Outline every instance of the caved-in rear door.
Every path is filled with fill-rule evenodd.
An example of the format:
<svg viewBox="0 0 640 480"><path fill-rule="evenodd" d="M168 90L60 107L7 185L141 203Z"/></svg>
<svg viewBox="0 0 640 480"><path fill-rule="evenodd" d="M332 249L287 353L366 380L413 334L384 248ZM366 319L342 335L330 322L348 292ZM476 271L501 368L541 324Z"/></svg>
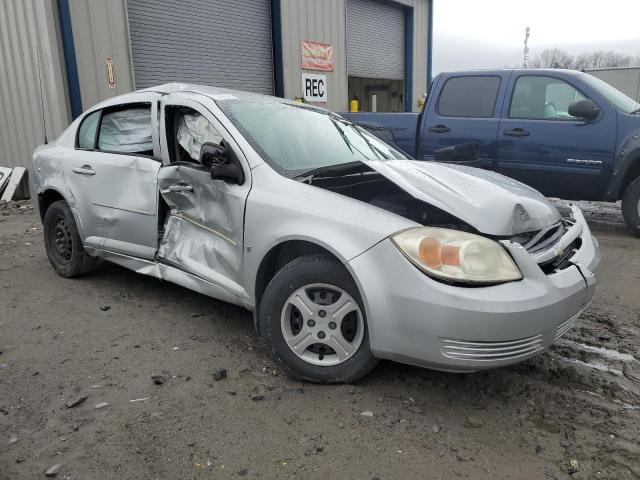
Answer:
<svg viewBox="0 0 640 480"><path fill-rule="evenodd" d="M173 266L216 284L237 296L244 296L244 290L240 283L243 248L243 228L245 204L250 187L250 172L240 150L237 145L207 107L189 98L190 94L172 94L162 104L161 130L166 133L166 141L163 145L163 152L168 154L167 163L160 171L158 179L160 193L170 209L166 219L157 257L159 261ZM211 173L199 163L200 146L206 142L219 143L223 140L233 149L243 165L245 172L245 182L241 186L210 178Z"/></svg>

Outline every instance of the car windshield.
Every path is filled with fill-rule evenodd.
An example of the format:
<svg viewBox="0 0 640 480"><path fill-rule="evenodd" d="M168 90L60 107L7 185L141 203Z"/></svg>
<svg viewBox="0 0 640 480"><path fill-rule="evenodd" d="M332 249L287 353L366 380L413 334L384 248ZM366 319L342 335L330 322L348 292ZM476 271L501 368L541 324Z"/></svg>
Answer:
<svg viewBox="0 0 640 480"><path fill-rule="evenodd" d="M252 145L265 159L274 168L285 176L294 177L319 168L351 163L362 160L382 160L407 159L405 155L362 128L333 113L307 106L274 101L252 101L236 99L217 102L219 106Z"/></svg>
<svg viewBox="0 0 640 480"><path fill-rule="evenodd" d="M640 108L640 103L639 103L606 82L589 74L583 74L582 79L606 98L621 112L629 114L637 114Z"/></svg>

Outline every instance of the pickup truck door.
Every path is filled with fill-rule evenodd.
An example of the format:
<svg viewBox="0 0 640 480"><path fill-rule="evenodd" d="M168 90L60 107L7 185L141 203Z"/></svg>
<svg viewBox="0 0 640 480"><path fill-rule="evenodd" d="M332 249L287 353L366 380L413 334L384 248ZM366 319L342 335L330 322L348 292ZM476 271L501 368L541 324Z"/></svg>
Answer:
<svg viewBox="0 0 640 480"><path fill-rule="evenodd" d="M245 294L240 280L243 257L243 236L245 203L251 186L251 176L247 161L237 143L213 113L220 114L212 100L206 104L200 103L200 96L184 92L171 94L161 101L161 142L163 165L158 176L158 185L160 193L169 210L166 215L157 256L158 261L172 266L210 282L235 297L242 298ZM231 184L219 179L211 180L210 171L199 162L201 145L206 142L219 144L224 140L240 161L246 177L242 185Z"/></svg>
<svg viewBox="0 0 640 480"><path fill-rule="evenodd" d="M608 111L599 105L602 110L598 118L589 122L567 114L570 103L589 97L569 78L555 77L551 74L537 75L521 71L513 74L509 86L510 94L505 99L499 131L497 171L516 179L537 189L547 196L556 196L568 199L601 199L606 183L607 171L614 156L616 123L615 112Z"/></svg>
<svg viewBox="0 0 640 480"><path fill-rule="evenodd" d="M416 158L422 160L433 160L435 151L446 147L468 143L476 143L477 157L476 166L491 168L495 158L497 147L496 143L500 114L497 109L506 82L500 74L477 74L469 75L440 76L434 83L428 98L419 133L419 143Z"/></svg>
<svg viewBox="0 0 640 480"><path fill-rule="evenodd" d="M161 165L160 152L157 134L157 102L159 95L152 93L139 94L128 103L99 110L87 114L80 125L74 149L68 152L64 164L65 176L76 203L84 233L83 244L88 247L153 260L157 247L157 176Z"/></svg>

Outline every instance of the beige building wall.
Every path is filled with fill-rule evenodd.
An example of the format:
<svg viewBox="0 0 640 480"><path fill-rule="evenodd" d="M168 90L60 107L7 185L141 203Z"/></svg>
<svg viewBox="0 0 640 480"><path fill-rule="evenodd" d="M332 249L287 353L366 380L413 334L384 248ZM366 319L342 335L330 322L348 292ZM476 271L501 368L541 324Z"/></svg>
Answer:
<svg viewBox="0 0 640 480"><path fill-rule="evenodd" d="M586 72L608 83L638 102L640 102L640 67L620 67L622 68L617 68L592 70Z"/></svg>
<svg viewBox="0 0 640 480"><path fill-rule="evenodd" d="M71 18L77 67L81 93L82 105L84 110L105 99L132 91L134 87L131 63L126 7L126 0L68 0ZM107 57L112 58L115 77L115 88L110 88L107 76Z"/></svg>
<svg viewBox="0 0 640 480"><path fill-rule="evenodd" d="M0 5L0 166L30 166L31 155L36 147L44 142L46 136L50 140L56 138L69 123L69 114L64 63L59 33L56 3L52 0L1 0Z"/></svg>
<svg viewBox="0 0 640 480"><path fill-rule="evenodd" d="M346 0L281 0L281 11L282 33L284 96L290 99L302 96L301 63L301 52L300 41L308 40L332 44L334 48L334 72L325 72L309 70L304 70L310 73L326 74L328 95L326 103L318 104L331 110L344 111L347 107L347 73L346 50Z"/></svg>
<svg viewBox="0 0 640 480"><path fill-rule="evenodd" d="M319 105L337 111L348 111L348 78L346 52L346 0L281 0L282 39L284 72L283 76L285 97L291 99L302 96L301 70L301 56L300 41L309 40L332 44L334 48L334 72L306 71L310 73L326 74L328 87L328 102ZM427 74L426 70L428 33L428 0L397 0L397 3L414 7L413 24L413 56L412 103L414 112L419 110L417 101L427 90Z"/></svg>

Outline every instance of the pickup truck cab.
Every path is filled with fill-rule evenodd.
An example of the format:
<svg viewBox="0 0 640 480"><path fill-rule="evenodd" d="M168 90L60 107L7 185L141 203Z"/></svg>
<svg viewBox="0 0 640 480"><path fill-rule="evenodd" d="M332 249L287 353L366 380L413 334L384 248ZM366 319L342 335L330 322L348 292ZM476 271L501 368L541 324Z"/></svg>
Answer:
<svg viewBox="0 0 640 480"><path fill-rule="evenodd" d="M588 200L621 201L625 221L636 234L640 234L640 104L608 84L586 73L569 70L526 70L522 69L442 73L434 79L422 113L346 113L346 117L390 141L415 159L465 163L499 172L529 185L546 195L573 200Z"/></svg>

